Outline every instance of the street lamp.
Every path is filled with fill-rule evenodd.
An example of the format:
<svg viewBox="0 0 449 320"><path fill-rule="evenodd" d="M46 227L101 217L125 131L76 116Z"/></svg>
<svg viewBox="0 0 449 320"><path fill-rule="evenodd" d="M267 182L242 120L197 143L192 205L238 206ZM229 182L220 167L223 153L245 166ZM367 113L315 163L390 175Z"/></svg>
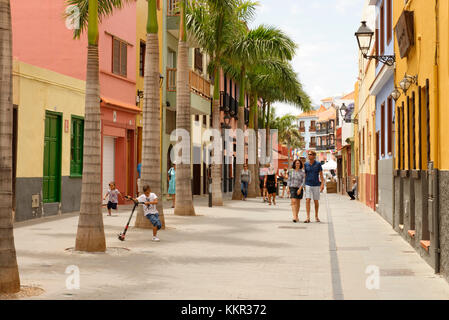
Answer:
<svg viewBox="0 0 449 320"><path fill-rule="evenodd" d="M347 107L344 102L341 107L339 109L340 113L343 119L344 117L345 119L345 117L347 113Z"/></svg>
<svg viewBox="0 0 449 320"><path fill-rule="evenodd" d="M406 93L412 84L417 83L418 78L417 74L416 76L410 76L406 74L405 74L404 78L400 81L400 86L405 95Z"/></svg>
<svg viewBox="0 0 449 320"><path fill-rule="evenodd" d="M366 24L366 21L362 21L360 26L358 30L355 34L358 44L360 50L362 54L365 59L374 59L385 64L389 66L393 66L395 62L395 55L381 55L383 56L374 55L372 56L368 55L370 50L374 33Z"/></svg>
<svg viewBox="0 0 449 320"><path fill-rule="evenodd" d="M143 99L144 95L144 92L138 89L137 91L136 100L136 106L139 106L141 99Z"/></svg>
<svg viewBox="0 0 449 320"><path fill-rule="evenodd" d="M229 129L230 127L230 120L231 118L227 112L224 117L223 129L224 128Z"/></svg>

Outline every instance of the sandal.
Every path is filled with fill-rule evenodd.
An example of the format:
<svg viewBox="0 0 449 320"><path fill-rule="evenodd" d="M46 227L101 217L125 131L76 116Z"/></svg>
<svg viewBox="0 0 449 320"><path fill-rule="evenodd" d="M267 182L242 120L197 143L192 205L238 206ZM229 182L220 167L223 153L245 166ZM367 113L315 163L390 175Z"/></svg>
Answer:
<svg viewBox="0 0 449 320"><path fill-rule="evenodd" d="M310 219L308 219L303 222L305 223L310 223Z"/></svg>
<svg viewBox="0 0 449 320"><path fill-rule="evenodd" d="M317 218L315 219L318 224L320 221L320 220L321 219Z"/></svg>
<svg viewBox="0 0 449 320"><path fill-rule="evenodd" d="M294 219L293 218L293 222L296 223L299 221Z"/></svg>

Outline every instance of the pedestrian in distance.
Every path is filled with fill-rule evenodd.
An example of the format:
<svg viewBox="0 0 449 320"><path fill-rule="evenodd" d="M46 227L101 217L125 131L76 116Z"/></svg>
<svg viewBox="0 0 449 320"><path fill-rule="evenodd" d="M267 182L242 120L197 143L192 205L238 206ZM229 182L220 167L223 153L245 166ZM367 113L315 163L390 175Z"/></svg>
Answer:
<svg viewBox="0 0 449 320"><path fill-rule="evenodd" d="M281 198L284 198L285 192L288 187L288 178L289 176L287 168L284 168L282 172L281 173L280 177L282 177L282 179L278 182L282 184L282 193ZM288 197L288 192L287 195Z"/></svg>
<svg viewBox="0 0 449 320"><path fill-rule="evenodd" d="M120 192L116 187L115 182L110 182L109 184L109 188L103 199L104 201L108 196L107 210L108 208L108 216L111 216L112 209L116 210L117 212L118 208L118 197L120 194L121 199L124 200L124 198Z"/></svg>
<svg viewBox="0 0 449 320"><path fill-rule="evenodd" d="M300 202L303 197L303 192L305 180L305 173L303 169L303 163L299 159L295 159L293 163L291 171L288 178L288 185L290 192L291 203L293 216L293 222L295 223L299 222L298 216L300 208Z"/></svg>
<svg viewBox="0 0 449 320"><path fill-rule="evenodd" d="M242 200L245 201L247 200L248 192L248 187L251 182L251 172L252 171L248 170L248 165L245 163L242 170L241 171L240 175L241 185L241 191L243 196Z"/></svg>
<svg viewBox="0 0 449 320"><path fill-rule="evenodd" d="M144 215L151 223L153 226L153 234L152 241L158 242L161 240L157 236L157 232L163 227L159 218L159 214L157 210L158 198L156 194L151 192L151 189L149 185L143 185L143 192L145 192L136 199L132 199L136 202L143 203Z"/></svg>
<svg viewBox="0 0 449 320"><path fill-rule="evenodd" d="M264 180L264 187L266 190L267 195L268 199L268 204L271 205L271 204L276 205L276 201L277 177L276 172L272 166L268 164L268 170Z"/></svg>
<svg viewBox="0 0 449 320"><path fill-rule="evenodd" d="M347 191L348 195L350 196L350 200L354 200L357 198L355 198L357 191L357 183L355 178L353 178L352 183L353 181L353 186L351 191Z"/></svg>
<svg viewBox="0 0 449 320"><path fill-rule="evenodd" d="M322 166L319 162L315 161L316 155L315 151L309 151L308 154L309 161L305 165L305 190L306 206L307 218L305 223L310 223L310 212L311 200L313 200L315 209L315 218L316 222L321 222L318 216L319 208L320 193L323 192L324 188L325 179L324 179Z"/></svg>
<svg viewBox="0 0 449 320"><path fill-rule="evenodd" d="M168 172L168 177L167 175L169 185L168 190L168 194L171 195L173 203L171 208L175 208L176 196L176 164L173 164L173 167L170 168Z"/></svg>

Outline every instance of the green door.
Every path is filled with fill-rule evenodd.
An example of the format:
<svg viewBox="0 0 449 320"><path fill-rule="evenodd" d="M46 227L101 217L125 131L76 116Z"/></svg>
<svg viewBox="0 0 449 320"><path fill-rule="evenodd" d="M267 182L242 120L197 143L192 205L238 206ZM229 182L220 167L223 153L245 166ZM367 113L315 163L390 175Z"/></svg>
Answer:
<svg viewBox="0 0 449 320"><path fill-rule="evenodd" d="M46 115L45 126L44 149L44 162L43 185L43 200L45 203L60 202L61 169L61 116L54 113L47 112Z"/></svg>

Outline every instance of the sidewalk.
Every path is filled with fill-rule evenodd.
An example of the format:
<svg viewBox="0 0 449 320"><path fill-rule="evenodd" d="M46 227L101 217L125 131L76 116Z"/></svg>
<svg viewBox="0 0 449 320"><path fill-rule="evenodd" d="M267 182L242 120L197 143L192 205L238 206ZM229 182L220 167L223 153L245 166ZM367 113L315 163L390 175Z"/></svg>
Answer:
<svg viewBox="0 0 449 320"><path fill-rule="evenodd" d="M415 252L379 215L359 203L334 194L322 196L320 213L321 223L310 223L292 223L289 199L279 199L275 207L262 203L261 198L245 201L226 201L224 207L207 208L207 198L195 199L197 217L181 217L173 215L173 209L165 209L167 230L160 232L161 243L151 242L151 230L129 229L125 243L117 239L129 216L129 210L122 207L117 216L104 218L108 250L105 254L72 253L64 250L74 246L78 217L73 217L15 228L15 240L22 285L36 285L45 290L44 294L33 299L449 299L449 285L442 277L434 275L433 271ZM66 267L76 265L80 271L80 290L66 290ZM380 269L379 289L368 290L365 283L370 274L364 273L369 265ZM301 202L300 221L305 220L305 201Z"/></svg>

